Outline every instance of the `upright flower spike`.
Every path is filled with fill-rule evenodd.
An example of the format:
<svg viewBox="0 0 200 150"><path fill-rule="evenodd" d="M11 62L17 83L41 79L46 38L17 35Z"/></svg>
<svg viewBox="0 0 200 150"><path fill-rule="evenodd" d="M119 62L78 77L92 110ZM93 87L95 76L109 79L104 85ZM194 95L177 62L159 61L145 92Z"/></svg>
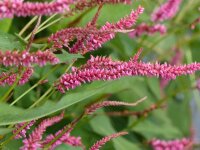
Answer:
<svg viewBox="0 0 200 150"><path fill-rule="evenodd" d="M192 143L191 139L185 138L181 139L179 139L168 141L161 140L157 139L153 139L150 143L151 147L152 145L153 150L168 150L166 149L173 150L171 149L178 150L185 150L191 148Z"/></svg>
<svg viewBox="0 0 200 150"><path fill-rule="evenodd" d="M133 38L141 36L143 34L152 35L158 32L159 33L162 35L166 33L167 29L165 25L160 24L156 24L151 26L145 23L141 23L143 24L140 24L137 26L136 27L134 30L135 31L130 32L129 35L132 39Z"/></svg>
<svg viewBox="0 0 200 150"><path fill-rule="evenodd" d="M162 64L161 64L157 62L155 64L140 62L142 61L136 61L136 59L134 58L127 62L119 61L115 62L111 60L109 61L105 58L97 57L101 60L104 59L107 61L100 63L102 64L98 64L99 60L95 63L97 59L92 57L87 63L88 64L84 65L78 69L74 69L71 73L67 73L61 76L61 77L58 82L54 83L59 91L63 93L65 92L65 90L73 89L82 84L88 82L90 82L98 80L115 80L125 76L143 76L154 77L152 76L158 77L169 80L175 79L178 76L190 74L200 70L200 63L193 63L186 65L171 65L166 63ZM90 66L91 62L92 60L94 64ZM138 54L135 55L138 57ZM86 68L83 67L86 66Z"/></svg>
<svg viewBox="0 0 200 150"><path fill-rule="evenodd" d="M89 26L85 28L70 28L59 31L51 36L48 40L50 41L48 42L53 42L53 49L60 49L64 46L68 48L70 53L76 53L80 52L83 54L89 51L92 51L100 47L106 42L114 38L116 32L123 32L125 31L134 25L139 16L143 11L145 9L140 6L139 6L136 11L132 11L129 15L121 19L116 23L110 23L108 22L99 29L95 28L97 27ZM75 39L78 41L71 47L69 46L69 42L74 40Z"/></svg>
<svg viewBox="0 0 200 150"><path fill-rule="evenodd" d="M52 2L49 3L45 2L44 3L40 2L25 2L22 0L3 0L1 1L0 2L0 19L3 18L11 18L15 16L19 17L23 17L41 15L49 15L57 13L64 13L69 11L69 5L75 2L72 0L56 0Z"/></svg>
<svg viewBox="0 0 200 150"><path fill-rule="evenodd" d="M156 10L152 13L151 20L154 21L162 21L170 19L174 17L177 13L179 9L180 5L182 1L183 0L167 0L167 2L162 5L161 6L161 7L154 9Z"/></svg>
<svg viewBox="0 0 200 150"><path fill-rule="evenodd" d="M23 147L19 148L22 150L37 150L37 149L42 147L41 143L39 142L42 140L42 136L43 134L46 130L46 128L58 122L63 119L64 113L61 113L61 115L46 119L41 122L38 126L28 137L29 138L27 138L23 140L23 145L24 143Z"/></svg>
<svg viewBox="0 0 200 150"><path fill-rule="evenodd" d="M47 50L46 51L42 51L38 50L37 52L33 52L31 53L25 50L26 51L20 51L22 52L16 51L8 51L4 52L4 53L0 51L0 65L9 66L23 66L28 67L32 65L33 64L38 64L39 66L43 66L47 64L48 62L52 64L57 64L59 61L59 59L51 52Z"/></svg>
<svg viewBox="0 0 200 150"><path fill-rule="evenodd" d="M112 140L114 138L118 138L116 137L122 136L128 134L127 132L120 132L107 136L100 140L95 143L90 149L91 150L98 150L104 145L108 142Z"/></svg>

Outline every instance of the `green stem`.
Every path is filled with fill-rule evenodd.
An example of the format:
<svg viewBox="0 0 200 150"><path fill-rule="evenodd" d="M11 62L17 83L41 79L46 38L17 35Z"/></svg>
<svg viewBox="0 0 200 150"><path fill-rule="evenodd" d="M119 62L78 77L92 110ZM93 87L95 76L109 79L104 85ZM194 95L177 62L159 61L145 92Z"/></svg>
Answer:
<svg viewBox="0 0 200 150"><path fill-rule="evenodd" d="M40 81L42 81L51 73L55 70L57 69L58 65L53 68L39 80L39 81L26 91L20 96L9 105L11 106L13 105L17 102L23 97L36 87L42 82Z"/></svg>
<svg viewBox="0 0 200 150"><path fill-rule="evenodd" d="M39 28L43 27L46 23L47 23L58 14L55 14L51 16L40 25Z"/></svg>
<svg viewBox="0 0 200 150"><path fill-rule="evenodd" d="M47 28L52 25L56 23L62 19L64 17L61 17L55 20L43 27L39 28L37 32L36 33L36 34ZM25 38L26 42L31 36L31 34L30 34Z"/></svg>
<svg viewBox="0 0 200 150"><path fill-rule="evenodd" d="M22 130L30 123L28 122L26 123L16 131L16 133L11 136L3 142L0 144L0 148L1 148L5 145L9 143L9 141L12 141L10 140L15 139L13 138L21 132L21 130Z"/></svg>
<svg viewBox="0 0 200 150"><path fill-rule="evenodd" d="M29 109L33 108L34 107L39 103L50 93L53 88L52 86L38 99L38 100L29 107Z"/></svg>
<svg viewBox="0 0 200 150"><path fill-rule="evenodd" d="M156 104L158 108L162 106L168 99L178 94L178 93L190 90L192 88L184 88L186 89L179 90L174 92L168 96L165 97L159 100L158 101ZM127 130L130 130L142 121L147 117L145 116L143 116L141 117L132 123L132 124L127 127Z"/></svg>
<svg viewBox="0 0 200 150"><path fill-rule="evenodd" d="M35 20L37 20L38 17L36 16L30 20L28 24L26 24L26 25L19 33L20 36L30 27Z"/></svg>
<svg viewBox="0 0 200 150"><path fill-rule="evenodd" d="M22 76L25 70L23 67L21 74L20 72L20 76L19 73L16 78L16 81L14 83L4 95L0 100L0 102L1 102L5 101L8 96L10 95L11 91L15 88Z"/></svg>
<svg viewBox="0 0 200 150"><path fill-rule="evenodd" d="M182 20L183 17L185 17L185 13L186 14L189 9L190 11L192 7L190 7L194 4L192 3L196 1L194 0L189 0L188 3L179 14L176 19L175 22L178 23Z"/></svg>
<svg viewBox="0 0 200 150"><path fill-rule="evenodd" d="M45 146L44 150L48 150L51 146L53 144L59 139L66 133L75 127L78 122L85 116L85 113L82 113L79 117L74 120L73 122L66 126L66 128L64 128L62 132L58 135L51 141Z"/></svg>

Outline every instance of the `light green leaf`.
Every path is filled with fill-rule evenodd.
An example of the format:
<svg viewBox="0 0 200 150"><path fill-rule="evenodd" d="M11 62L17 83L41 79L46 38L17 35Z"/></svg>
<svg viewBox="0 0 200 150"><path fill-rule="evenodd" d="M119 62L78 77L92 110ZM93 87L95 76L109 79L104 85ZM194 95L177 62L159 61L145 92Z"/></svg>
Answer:
<svg viewBox="0 0 200 150"><path fill-rule="evenodd" d="M82 150L82 148L78 147L74 147L64 144L61 145L54 149L57 150Z"/></svg>
<svg viewBox="0 0 200 150"><path fill-rule="evenodd" d="M175 127L167 116L167 113L163 111L159 110L155 110L157 111L154 111L153 115L148 118L147 118L133 128L132 130L137 132L141 134L146 138L150 140L150 139L154 138L167 139L181 138L182 136L182 132L181 134L180 130Z"/></svg>
<svg viewBox="0 0 200 150"><path fill-rule="evenodd" d="M111 134L118 132L116 131L115 131L111 124L110 120L109 119L106 115L99 115L101 116L97 116L90 121L90 123L94 131L101 135L106 136L110 135ZM112 140L114 144L115 150L139 150L139 147L132 142L127 140L123 137L119 137L117 138Z"/></svg>
<svg viewBox="0 0 200 150"><path fill-rule="evenodd" d="M0 31L8 32L12 23L12 19L8 18L5 18L7 19L0 20Z"/></svg>
<svg viewBox="0 0 200 150"><path fill-rule="evenodd" d="M68 63L72 62L72 61L77 59L80 58L85 58L80 54L71 54L63 50L63 52L64 53L55 55L59 58L60 62L60 63L64 63L68 62Z"/></svg>
<svg viewBox="0 0 200 150"><path fill-rule="evenodd" d="M13 128L0 128L0 135L2 135L12 132Z"/></svg>

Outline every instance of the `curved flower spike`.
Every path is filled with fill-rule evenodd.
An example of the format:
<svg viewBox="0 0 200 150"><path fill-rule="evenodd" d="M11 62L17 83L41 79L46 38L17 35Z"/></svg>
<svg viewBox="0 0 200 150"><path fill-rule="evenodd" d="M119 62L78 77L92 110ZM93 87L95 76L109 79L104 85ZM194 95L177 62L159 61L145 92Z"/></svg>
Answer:
<svg viewBox="0 0 200 150"><path fill-rule="evenodd" d="M128 134L127 132L120 132L107 136L100 140L95 143L90 149L91 150L99 150L100 148L101 147L111 140L111 139L116 138L120 136L122 136Z"/></svg>
<svg viewBox="0 0 200 150"><path fill-rule="evenodd" d="M136 106L140 103L144 101L146 98L146 97L143 98L133 103L130 103L118 101L105 101L93 104L87 108L86 109L85 113L87 114L91 114L95 112L97 109L108 106Z"/></svg>

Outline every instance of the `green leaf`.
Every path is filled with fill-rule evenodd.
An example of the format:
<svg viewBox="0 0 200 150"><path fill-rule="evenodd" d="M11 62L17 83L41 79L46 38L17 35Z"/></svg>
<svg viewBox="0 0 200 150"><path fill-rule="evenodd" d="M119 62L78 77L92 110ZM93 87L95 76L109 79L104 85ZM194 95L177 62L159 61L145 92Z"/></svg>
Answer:
<svg viewBox="0 0 200 150"><path fill-rule="evenodd" d="M57 150L82 150L82 148L78 147L73 147L65 144L61 144L61 145L54 149Z"/></svg>
<svg viewBox="0 0 200 150"><path fill-rule="evenodd" d="M134 127L132 130L137 132L141 134L146 138L150 140L150 139L155 138L168 139L181 138L182 136L182 134L179 129L174 126L171 121L170 118L167 117L167 113L163 111L159 110L155 110L157 111L154 111L153 115L150 116Z"/></svg>
<svg viewBox="0 0 200 150"><path fill-rule="evenodd" d="M47 46L47 44L46 43L42 44L32 43L31 46L33 48L36 50L41 49ZM27 41L22 38L19 34L15 33L15 35L17 39L18 40L25 45L29 44L28 43Z"/></svg>
<svg viewBox="0 0 200 150"><path fill-rule="evenodd" d="M147 78L147 83L149 88L156 98L159 99L161 98L161 94L159 80L158 78Z"/></svg>
<svg viewBox="0 0 200 150"><path fill-rule="evenodd" d="M54 102L48 101L43 105L39 107L25 110L14 106L12 107L11 107L7 104L1 103L0 106L0 125L16 124L17 123L24 122L40 118L61 110L71 106L72 105L87 99L97 94L107 94L119 92L119 91L124 90L131 86L129 82L132 80L137 80L137 78L133 78L127 77L119 80L104 82L101 81L97 82L91 84L78 89L78 90L71 92L67 92L67 93L60 101L56 103Z"/></svg>
<svg viewBox="0 0 200 150"><path fill-rule="evenodd" d="M71 54L63 50L63 53L61 54L57 54L55 55L59 58L60 62L60 63L64 63L68 62L68 63L72 62L72 61L77 59L80 58L85 58L80 54Z"/></svg>
<svg viewBox="0 0 200 150"><path fill-rule="evenodd" d="M0 50L2 51L9 50L13 50L17 49L18 50L22 50L23 48L23 46L20 42L15 36L5 33L1 31L0 32Z"/></svg>
<svg viewBox="0 0 200 150"><path fill-rule="evenodd" d="M12 132L13 128L0 128L0 135L2 135Z"/></svg>
<svg viewBox="0 0 200 150"><path fill-rule="evenodd" d="M12 23L12 19L8 18L10 19L7 18L6 19L0 20L0 31L8 32Z"/></svg>
<svg viewBox="0 0 200 150"><path fill-rule="evenodd" d="M115 131L111 124L110 120L109 119L106 115L99 115L101 116L97 116L90 121L90 124L95 132L99 134L104 136L108 136L109 135L118 132L116 131ZM129 150L133 149L135 150L139 150L139 147L132 142L131 142L127 140L123 137L119 137L117 138L112 140L114 144L115 150Z"/></svg>

